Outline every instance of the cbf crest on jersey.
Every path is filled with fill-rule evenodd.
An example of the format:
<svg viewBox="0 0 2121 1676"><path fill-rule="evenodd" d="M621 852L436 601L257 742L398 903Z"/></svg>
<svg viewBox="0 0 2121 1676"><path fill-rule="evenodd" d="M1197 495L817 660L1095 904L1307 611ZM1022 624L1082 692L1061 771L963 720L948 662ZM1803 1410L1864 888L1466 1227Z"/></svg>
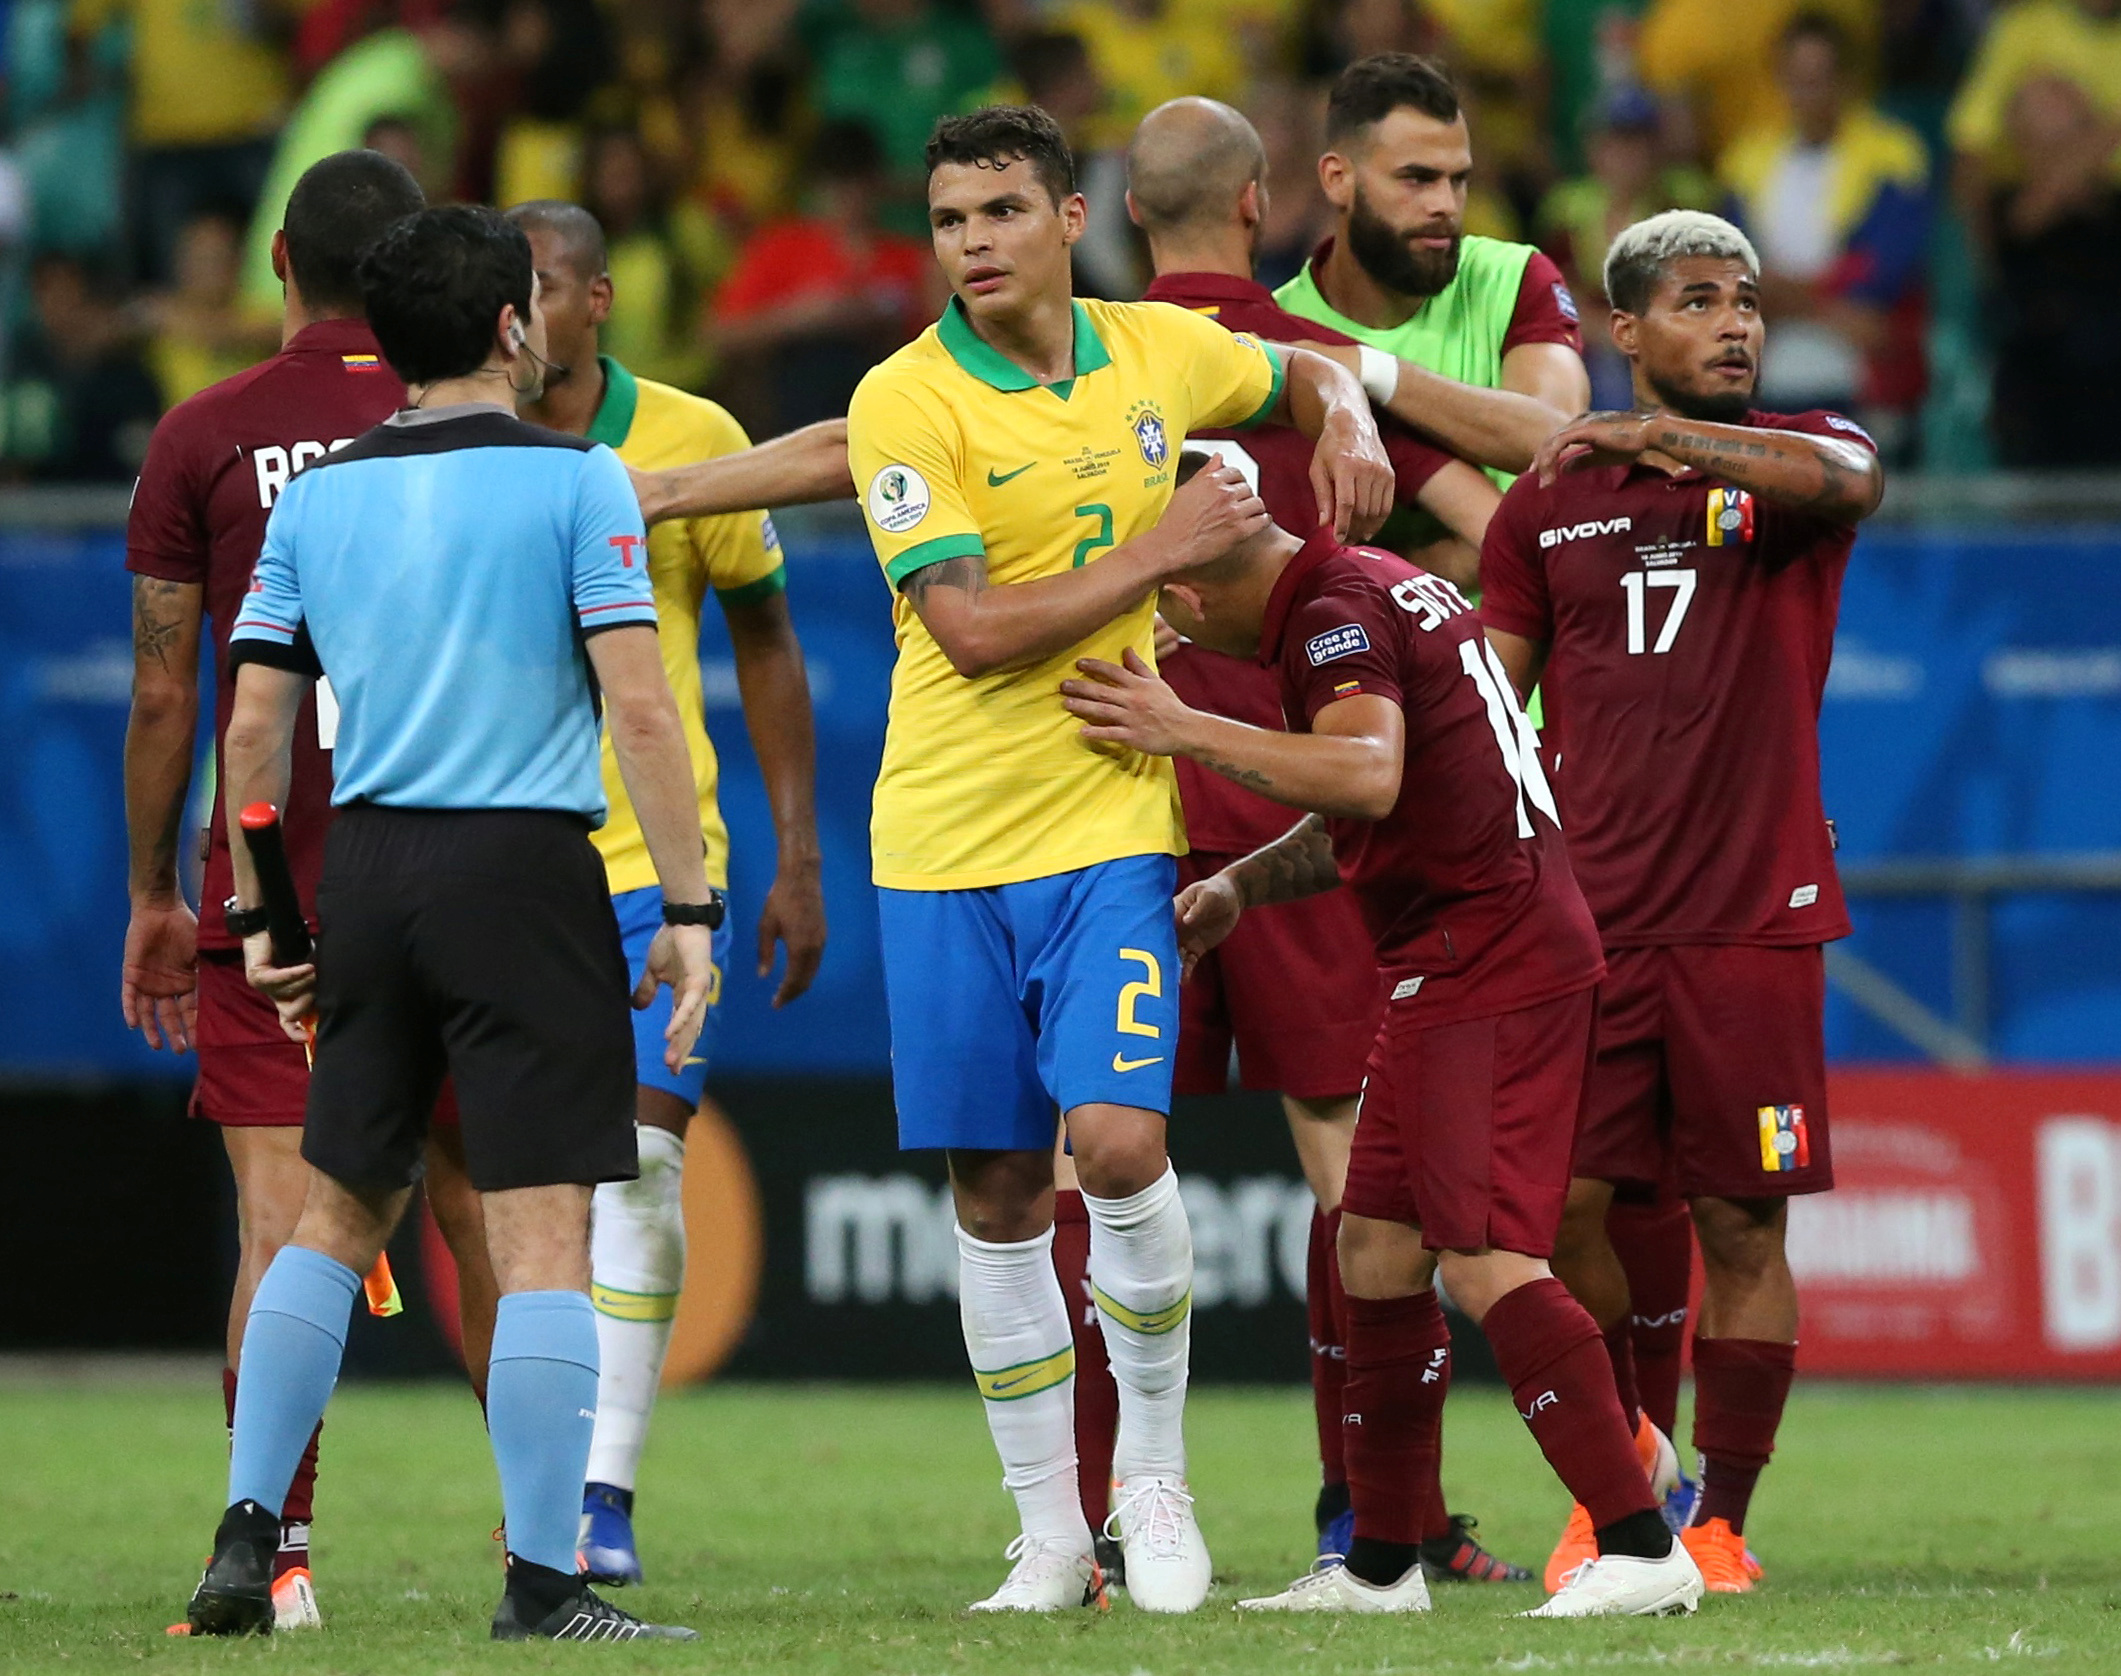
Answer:
<svg viewBox="0 0 2121 1676"><path fill-rule="evenodd" d="M1740 489L1720 486L1710 490L1707 505L1706 545L1713 546L1747 544L1754 538L1755 504L1751 493Z"/></svg>
<svg viewBox="0 0 2121 1676"><path fill-rule="evenodd" d="M1158 404L1146 399L1131 408L1127 422L1142 459L1154 471L1162 471L1169 462L1171 452L1168 432Z"/></svg>

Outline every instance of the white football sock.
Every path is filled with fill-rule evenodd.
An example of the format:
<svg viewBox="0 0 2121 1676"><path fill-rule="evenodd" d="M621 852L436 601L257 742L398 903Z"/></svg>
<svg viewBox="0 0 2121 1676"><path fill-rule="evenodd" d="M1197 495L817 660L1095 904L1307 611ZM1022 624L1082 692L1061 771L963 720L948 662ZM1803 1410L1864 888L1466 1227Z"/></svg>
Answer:
<svg viewBox="0 0 2121 1676"><path fill-rule="evenodd" d="M637 1127L640 1176L632 1182L606 1182L595 1189L592 1216L592 1288L601 1363L596 1417L587 1473L588 1481L632 1490L649 1427L684 1276L686 1247L682 1197L683 1137L651 1124Z"/></svg>
<svg viewBox="0 0 2121 1676"><path fill-rule="evenodd" d="M1016 1500L1024 1535L1035 1545L1066 1540L1086 1555L1092 1546L1078 1491L1073 1414L1074 1354L1066 1303L1052 1262L1052 1229L1024 1242L989 1244L960 1229L955 1230L960 1253L960 1296L963 1333L992 1436L1004 1467L1004 1484Z"/></svg>
<svg viewBox="0 0 2121 1676"><path fill-rule="evenodd" d="M1143 1471L1184 1476L1186 1461L1182 1422L1188 1377L1193 1271L1192 1241L1175 1171L1168 1166L1162 1178L1125 1199L1082 1195L1091 1225L1089 1272L1120 1405L1113 1471L1121 1482Z"/></svg>

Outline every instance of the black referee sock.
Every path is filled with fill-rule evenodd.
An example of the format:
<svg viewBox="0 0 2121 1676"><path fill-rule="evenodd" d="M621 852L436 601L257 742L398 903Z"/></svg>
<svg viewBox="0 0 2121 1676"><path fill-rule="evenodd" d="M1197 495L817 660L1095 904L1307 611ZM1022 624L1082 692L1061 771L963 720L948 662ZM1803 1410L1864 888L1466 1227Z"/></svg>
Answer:
<svg viewBox="0 0 2121 1676"><path fill-rule="evenodd" d="M1670 1553L1674 1537L1658 1511L1651 1509L1639 1511L1598 1529L1596 1533L1599 1556L1620 1556L1661 1559Z"/></svg>
<svg viewBox="0 0 2121 1676"><path fill-rule="evenodd" d="M511 1553L508 1557L506 1587L508 1594L530 1609L524 1616L530 1625L536 1625L576 1597L584 1586L580 1574L564 1572L529 1561Z"/></svg>
<svg viewBox="0 0 2121 1676"><path fill-rule="evenodd" d="M1357 1535L1351 1542L1345 1563L1348 1571L1361 1582L1377 1587L1388 1587L1399 1582L1419 1559L1419 1545L1384 1541Z"/></svg>

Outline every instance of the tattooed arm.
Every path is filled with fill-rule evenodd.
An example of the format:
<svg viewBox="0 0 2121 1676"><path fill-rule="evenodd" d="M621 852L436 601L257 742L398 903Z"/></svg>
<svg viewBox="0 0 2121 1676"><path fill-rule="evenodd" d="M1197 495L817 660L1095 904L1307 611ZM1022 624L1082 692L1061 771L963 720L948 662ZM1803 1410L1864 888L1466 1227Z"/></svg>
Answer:
<svg viewBox="0 0 2121 1676"><path fill-rule="evenodd" d="M1219 556L1269 523L1263 504L1233 467L1219 464L1202 470L1175 492L1158 525L1088 563L1060 573L1020 583L991 584L983 553L947 559L911 572L901 583L902 593L958 673L968 679L1037 663L1066 651L1137 606L1167 577Z"/></svg>
<svg viewBox="0 0 2121 1676"><path fill-rule="evenodd" d="M1200 956L1227 938L1246 909L1290 901L1336 889L1341 882L1323 818L1311 814L1281 838L1207 878L1188 886L1173 902L1180 945L1182 978L1190 975Z"/></svg>
<svg viewBox="0 0 2121 1676"><path fill-rule="evenodd" d="M164 1036L177 1052L189 1047L195 1000L196 919L178 889L178 846L189 785L198 715L199 648L203 607L203 587L136 574L133 585L134 683L123 757L129 858L128 877L131 911L122 960L121 1007L128 1027L140 1029L150 1046L160 1047Z"/></svg>
<svg viewBox="0 0 2121 1676"><path fill-rule="evenodd" d="M1875 512L1883 493L1883 473L1876 455L1856 442L1799 432L1697 421L1662 410L1645 413L1592 413L1560 429L1540 448L1532 467L1545 487L1563 470L1579 465L1608 464L1653 453L1713 475L1768 500L1799 508L1835 522L1856 523Z"/></svg>
<svg viewBox="0 0 2121 1676"><path fill-rule="evenodd" d="M1151 755L1185 756L1244 787L1282 804L1337 817L1372 820L1383 818L1397 802L1403 766L1404 713L1392 699L1362 693L1324 706L1303 734L1260 728L1188 707L1150 667L1129 650L1123 666L1088 658L1077 664L1082 676L1061 684L1066 708L1085 721L1084 738L1125 745Z"/></svg>

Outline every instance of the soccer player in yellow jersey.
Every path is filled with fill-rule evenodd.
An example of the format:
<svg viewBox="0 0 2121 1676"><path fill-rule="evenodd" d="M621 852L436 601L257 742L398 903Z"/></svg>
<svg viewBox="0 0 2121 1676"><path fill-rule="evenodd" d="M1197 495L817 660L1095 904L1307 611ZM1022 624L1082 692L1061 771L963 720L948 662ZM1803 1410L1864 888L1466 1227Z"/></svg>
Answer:
<svg viewBox="0 0 2121 1676"><path fill-rule="evenodd" d="M717 765L705 728L699 649L701 610L711 588L727 622L747 721L773 814L779 850L777 874L758 921L757 954L761 975L770 970L777 941L788 954L775 1005L793 1000L807 988L819 965L825 930L814 800L814 737L804 661L787 610L781 552L769 518L757 511L662 522L649 534L645 556L656 600L660 652L690 746L709 879L719 892L727 883L728 836L716 799ZM631 1521L636 1475L681 1289L686 1254L681 1185L686 1126L701 1098L717 1010L683 1069L670 1073L661 1053L669 996L661 991L649 1009L636 1013L639 1179L598 1188L593 1206L592 1269L602 1367L579 1546L590 1577L612 1585L642 1580ZM634 375L599 350L598 331L613 302L602 230L589 212L570 204L539 200L508 212L530 239L549 340L544 395L524 416L611 446L626 464L642 471L744 450L749 439L720 406ZM636 979L661 915L661 898L637 819L625 795L607 737L603 775L611 816L595 835ZM732 928L725 922L715 936L715 1002L728 959Z"/></svg>
<svg viewBox="0 0 2121 1676"><path fill-rule="evenodd" d="M867 374L849 409L848 458L876 552L896 595L897 660L872 830L901 1147L947 1149L958 1220L962 1320L970 1358L1022 1523L1008 1579L982 1610L1047 1610L1102 1600L1102 1580L1076 1490L1070 1321L1051 1260L1055 1111L1064 1117L1092 1224L1090 1275L1120 1396L1115 1523L1136 1606L1189 1612L1205 1599L1210 1567L1186 1487L1183 1434L1192 1264L1190 1233L1165 1148L1179 981L1171 900L1182 838L1173 776L1160 759L1085 742L1058 691L1083 657L1150 659L1156 587L1267 518L1234 469L1212 469L1172 493L1180 445L1187 432L1273 420L1313 436L1320 522L1367 534L1389 508L1394 478L1355 378L1305 350L1282 352L1173 305L1074 302L1068 261L1086 214L1060 130L1036 108L993 107L940 123L927 151L932 242L954 295L938 324Z"/></svg>

